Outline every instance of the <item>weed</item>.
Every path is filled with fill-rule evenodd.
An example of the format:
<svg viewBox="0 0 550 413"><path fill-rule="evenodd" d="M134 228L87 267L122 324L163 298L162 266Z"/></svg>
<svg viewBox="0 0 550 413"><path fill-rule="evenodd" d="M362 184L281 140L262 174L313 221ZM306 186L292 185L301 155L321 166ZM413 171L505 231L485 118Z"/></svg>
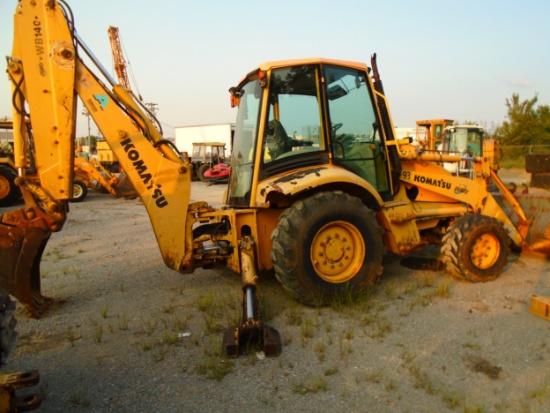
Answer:
<svg viewBox="0 0 550 413"><path fill-rule="evenodd" d="M462 344L462 347L465 348L477 350L481 349L479 348L481 347L477 344L469 342L467 342Z"/></svg>
<svg viewBox="0 0 550 413"><path fill-rule="evenodd" d="M206 331L209 333L215 333L219 331L222 327L219 321L218 320L218 316L214 314L210 313L203 313L203 318L205 322L206 327Z"/></svg>
<svg viewBox="0 0 550 413"><path fill-rule="evenodd" d="M150 351L154 346L155 345L154 342L147 340L143 342L142 346L142 350L145 351Z"/></svg>
<svg viewBox="0 0 550 413"><path fill-rule="evenodd" d="M74 347L75 343L76 340L80 339L80 335L76 335L73 330L72 327L68 327L67 330L67 338L71 344L71 347Z"/></svg>
<svg viewBox="0 0 550 413"><path fill-rule="evenodd" d="M372 373L367 373L365 376L366 381L370 383L380 383L382 379L383 375L382 370L379 370L379 371Z"/></svg>
<svg viewBox="0 0 550 413"><path fill-rule="evenodd" d="M207 295L198 297L195 302L196 306L199 311L204 312L208 311L212 306L213 302L213 297L212 293Z"/></svg>
<svg viewBox="0 0 550 413"><path fill-rule="evenodd" d="M302 324L302 315L297 308L296 305L291 305L291 306L285 314L286 320L287 325L293 325L297 326Z"/></svg>
<svg viewBox="0 0 550 413"><path fill-rule="evenodd" d="M458 395L454 393L449 393L445 391L442 391L441 399L448 408L454 409L464 404L463 398Z"/></svg>
<svg viewBox="0 0 550 413"><path fill-rule="evenodd" d="M99 323L96 328L93 339L94 343L95 344L99 344L102 342L103 336L103 325L100 323Z"/></svg>
<svg viewBox="0 0 550 413"><path fill-rule="evenodd" d="M208 379L212 379L220 381L228 374L233 370L233 361L227 358L209 357L204 360L199 362L196 368L197 374L205 375Z"/></svg>
<svg viewBox="0 0 550 413"><path fill-rule="evenodd" d="M90 406L91 402L89 399L85 398L81 395L80 391L74 391L69 398L69 403L74 406L79 406L86 407Z"/></svg>
<svg viewBox="0 0 550 413"><path fill-rule="evenodd" d="M462 413L485 413L486 411L486 409L482 406L464 406L462 411L464 412Z"/></svg>
<svg viewBox="0 0 550 413"><path fill-rule="evenodd" d="M189 320L192 316L190 313L186 313L184 319L180 319L177 315L172 317L172 328L177 331L180 331L186 328L187 325Z"/></svg>
<svg viewBox="0 0 550 413"><path fill-rule="evenodd" d="M536 389L532 390L527 393L527 397L531 399L540 399L541 401L545 401L550 395L550 385L546 384Z"/></svg>
<svg viewBox="0 0 550 413"><path fill-rule="evenodd" d="M174 309L175 309L174 298L170 296L169 303L164 306L163 307L163 311L165 314L169 314L173 313Z"/></svg>
<svg viewBox="0 0 550 413"><path fill-rule="evenodd" d="M291 385L292 391L299 394L304 395L311 393L316 393L320 391L327 391L328 387L326 382L323 377L317 379L310 385L306 385L303 383L295 383Z"/></svg>
<svg viewBox="0 0 550 413"><path fill-rule="evenodd" d="M320 340L316 345L315 347L315 351L317 355L319 362L323 362L325 360L326 354L326 350L324 341Z"/></svg>
<svg viewBox="0 0 550 413"><path fill-rule="evenodd" d="M354 337L354 329L350 321L350 324L346 330L345 329L344 335L347 340L352 340Z"/></svg>
<svg viewBox="0 0 550 413"><path fill-rule="evenodd" d="M435 280L434 280L433 276L429 275L424 275L419 281L419 286L422 287L430 287L434 284Z"/></svg>
<svg viewBox="0 0 550 413"><path fill-rule="evenodd" d="M338 373L338 367L334 366L334 367L327 368L324 372L325 377L326 376L330 376Z"/></svg>
<svg viewBox="0 0 550 413"><path fill-rule="evenodd" d="M450 296L450 294L448 284L443 283L438 286L437 292L437 296L441 298L449 298Z"/></svg>
<svg viewBox="0 0 550 413"><path fill-rule="evenodd" d="M150 322L152 321L148 319L146 323L142 318L141 323L141 331L147 335L147 336L151 336L154 330L156 329L157 325L156 319L154 323Z"/></svg>
<svg viewBox="0 0 550 413"><path fill-rule="evenodd" d="M124 313L121 314L123 315L119 315L119 321L118 326L120 330L124 330L124 331L128 330L128 318L126 314Z"/></svg>
<svg viewBox="0 0 550 413"><path fill-rule="evenodd" d="M385 337L386 335L392 331L392 326L390 322L385 317L379 316L379 317L376 321L374 330L370 332L369 336L372 338L377 338L381 339Z"/></svg>
<svg viewBox="0 0 550 413"><path fill-rule="evenodd" d="M109 310L109 306L108 304L104 304L106 305L100 309L100 313L102 318L104 318L104 319L108 317Z"/></svg>
<svg viewBox="0 0 550 413"><path fill-rule="evenodd" d="M324 329L326 333L330 333L332 331L333 327L332 322L328 319L324 321Z"/></svg>
<svg viewBox="0 0 550 413"><path fill-rule="evenodd" d="M347 356L353 352L353 349L350 343L345 341L343 337L340 337L339 344L339 348L340 358L343 360L347 359Z"/></svg>
<svg viewBox="0 0 550 413"><path fill-rule="evenodd" d="M222 346L220 341L217 337L211 336L209 342L203 346L203 352L206 356L204 360L199 361L196 367L197 374L205 375L209 379L220 381L233 370L233 361L222 354Z"/></svg>
<svg viewBox="0 0 550 413"><path fill-rule="evenodd" d="M178 344L179 340L177 333L172 333L166 330L163 334L162 343L169 346L175 346Z"/></svg>
<svg viewBox="0 0 550 413"><path fill-rule="evenodd" d="M169 349L164 346L159 346L161 347L157 347L151 354L152 359L156 362L159 362L164 360L166 354L168 353Z"/></svg>
<svg viewBox="0 0 550 413"><path fill-rule="evenodd" d="M313 320L307 318L301 326L300 329L301 336L302 342L302 346L304 347L306 342L310 339L314 337L315 333L315 326Z"/></svg>
<svg viewBox="0 0 550 413"><path fill-rule="evenodd" d="M371 289L362 290L362 291L356 289L352 287L347 283L345 286L332 296L332 299L330 304L333 309L340 311L345 308L348 307L358 306L368 298L370 297L371 293Z"/></svg>
<svg viewBox="0 0 550 413"><path fill-rule="evenodd" d="M390 392L396 389L397 387L397 386L395 382L396 381L390 380L385 384L385 390L388 392Z"/></svg>

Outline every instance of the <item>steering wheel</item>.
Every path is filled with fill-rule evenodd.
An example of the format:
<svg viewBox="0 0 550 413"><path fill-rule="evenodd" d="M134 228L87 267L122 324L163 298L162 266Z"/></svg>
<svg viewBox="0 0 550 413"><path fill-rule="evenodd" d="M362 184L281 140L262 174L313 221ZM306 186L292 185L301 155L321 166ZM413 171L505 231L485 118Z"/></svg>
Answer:
<svg viewBox="0 0 550 413"><path fill-rule="evenodd" d="M343 123L337 123L332 125L332 134L335 135L336 131L340 129L343 125Z"/></svg>

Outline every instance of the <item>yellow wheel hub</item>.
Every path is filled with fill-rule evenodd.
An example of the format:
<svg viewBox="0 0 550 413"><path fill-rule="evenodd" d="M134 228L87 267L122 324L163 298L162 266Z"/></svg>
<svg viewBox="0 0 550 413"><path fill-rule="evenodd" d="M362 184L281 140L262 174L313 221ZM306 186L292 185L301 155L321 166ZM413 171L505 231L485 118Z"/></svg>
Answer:
<svg viewBox="0 0 550 413"><path fill-rule="evenodd" d="M363 238L356 227L347 222L341 221L335 221L322 227L315 236L311 248L311 261L315 270L321 279L331 283L343 283L353 279L363 264L366 250Z"/></svg>
<svg viewBox="0 0 550 413"><path fill-rule="evenodd" d="M498 259L500 255L500 243L498 238L494 234L486 233L477 238L472 246L471 259L475 266L481 269L487 269L492 267Z"/></svg>
<svg viewBox="0 0 550 413"><path fill-rule="evenodd" d="M7 179L2 176L0 176L0 199L2 199L8 196L10 192L11 188L9 183Z"/></svg>

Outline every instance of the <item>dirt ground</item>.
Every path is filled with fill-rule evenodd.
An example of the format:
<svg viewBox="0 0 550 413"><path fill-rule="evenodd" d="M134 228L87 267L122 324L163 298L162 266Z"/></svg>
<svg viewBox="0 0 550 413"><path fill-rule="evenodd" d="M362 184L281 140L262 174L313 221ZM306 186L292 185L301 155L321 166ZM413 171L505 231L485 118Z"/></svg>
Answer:
<svg viewBox="0 0 550 413"><path fill-rule="evenodd" d="M386 256L382 282L362 297L350 294L327 308L304 307L288 297L273 276L261 279L259 291L265 321L281 333L283 345L280 357L264 358L255 352L230 360L220 355L223 330L235 325L240 316L241 280L227 269L197 270L189 276L176 273L164 266L145 210L139 200L123 200L91 191L86 202L72 205L65 229L51 237L42 264L42 291L55 302L42 319L33 321L18 309L18 343L3 373L38 368L42 379L38 389L45 396L40 412L227 412L244 411L271 412L550 412L550 322L529 312L531 294L550 296L549 261L540 256L512 254L503 274L493 282L482 284L459 283L444 272L408 269L394 256ZM206 200L219 207L223 187L193 182L192 200Z"/></svg>

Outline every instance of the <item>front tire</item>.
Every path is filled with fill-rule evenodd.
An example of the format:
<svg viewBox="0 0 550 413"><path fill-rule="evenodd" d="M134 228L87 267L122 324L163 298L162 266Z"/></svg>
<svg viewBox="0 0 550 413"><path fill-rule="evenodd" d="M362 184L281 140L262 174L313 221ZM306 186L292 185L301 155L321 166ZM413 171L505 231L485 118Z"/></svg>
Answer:
<svg viewBox="0 0 550 413"><path fill-rule="evenodd" d="M77 202L81 202L86 198L88 193L88 189L85 184L85 183L80 180L76 179L73 182L73 198L70 199L70 202L77 203Z"/></svg>
<svg viewBox="0 0 550 413"><path fill-rule="evenodd" d="M446 266L447 271L455 278L472 282L487 282L495 279L501 274L510 253L510 240L501 223L495 219L487 216L475 214L469 214L457 219L443 239L443 245L441 251L441 260Z"/></svg>
<svg viewBox="0 0 550 413"><path fill-rule="evenodd" d="M339 191L318 193L309 198L297 201L280 216L278 225L271 235L272 245L271 258L274 264L276 277L287 290L299 301L309 305L325 305L331 302L333 295L350 289L359 291L376 282L382 271L382 257L385 251L382 239L382 230L376 222L373 211L366 207L359 199Z"/></svg>

